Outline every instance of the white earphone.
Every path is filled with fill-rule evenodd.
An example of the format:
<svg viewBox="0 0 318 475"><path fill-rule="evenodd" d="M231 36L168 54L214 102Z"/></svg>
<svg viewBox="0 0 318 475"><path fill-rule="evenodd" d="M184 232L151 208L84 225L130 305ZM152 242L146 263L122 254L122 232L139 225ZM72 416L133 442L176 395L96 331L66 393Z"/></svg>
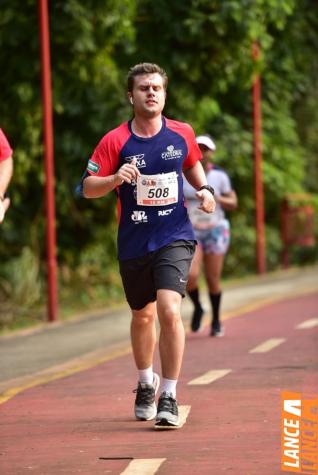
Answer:
<svg viewBox="0 0 318 475"><path fill-rule="evenodd" d="M134 98L130 97L130 102L133 106L134 101L133 103L133 99Z"/></svg>

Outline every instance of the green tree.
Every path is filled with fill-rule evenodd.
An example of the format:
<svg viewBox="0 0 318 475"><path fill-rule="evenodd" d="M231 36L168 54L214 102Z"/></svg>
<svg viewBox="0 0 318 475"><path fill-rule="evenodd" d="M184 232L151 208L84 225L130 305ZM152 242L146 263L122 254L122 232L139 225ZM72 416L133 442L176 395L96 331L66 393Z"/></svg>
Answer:
<svg viewBox="0 0 318 475"><path fill-rule="evenodd" d="M123 96L123 80L116 64L116 51L119 46L128 54L129 43L134 41L134 3L128 0L86 1L69 0L50 2L50 18L55 149L57 228L60 259L73 260L82 246L93 239L94 230L93 221L104 225L107 234L107 224L113 220L112 199L88 204L75 202L74 188L84 170L86 161L98 138L117 123L128 109ZM11 189L14 190L13 205L5 224L5 240L0 244L4 258L20 252L21 244L29 245L43 253L43 241L44 225L43 220L44 174L42 158L42 123L37 0L25 2L1 0L1 32L0 43L2 72L0 76L1 101L0 106L1 122L14 146L15 172ZM11 252L5 254L8 244Z"/></svg>
<svg viewBox="0 0 318 475"><path fill-rule="evenodd" d="M62 0L50 2L50 18L55 152L58 255L62 278L65 283L70 273L86 284L89 279L98 287L98 274L109 276L100 282L110 288L116 280L113 270L116 259L116 233L115 198L113 194L101 200L86 201L75 197L74 188L95 145L106 132L131 115L125 92L127 70L133 64L143 61L157 62L167 70L170 80L165 114L170 117L190 122L197 133L209 132L215 139L218 147L217 159L229 172L239 196L239 210L231 215L233 238L231 252L227 260L227 272L247 272L255 269L254 257L253 134L251 89L254 72L260 72L262 80L262 107L264 175L268 266L275 267L279 261L279 205L285 193L306 189L317 194L317 140L315 130L318 106L317 88L318 6L314 0L156 0ZM37 1L0 0L0 121L14 147L15 173L11 188L13 205L1 228L0 255L1 262L7 262L1 275L7 277L11 259L21 256L25 265L29 258L24 248L30 248L42 263L45 255L44 183L39 45ZM257 40L261 49L261 56L256 65L252 59L250 46Z"/></svg>

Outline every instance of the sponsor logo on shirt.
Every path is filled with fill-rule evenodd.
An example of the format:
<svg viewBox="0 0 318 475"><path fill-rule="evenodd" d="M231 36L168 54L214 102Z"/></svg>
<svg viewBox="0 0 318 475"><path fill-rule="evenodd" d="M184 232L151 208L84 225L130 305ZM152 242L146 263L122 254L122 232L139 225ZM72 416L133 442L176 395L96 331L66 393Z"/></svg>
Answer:
<svg viewBox="0 0 318 475"><path fill-rule="evenodd" d="M182 157L182 150L180 149L175 149L173 145L169 145L168 147L167 145L167 150L161 154L161 156L164 160L168 160L177 159L181 157Z"/></svg>
<svg viewBox="0 0 318 475"><path fill-rule="evenodd" d="M159 210L158 212L158 216L166 216L170 215L174 208L170 208L172 209Z"/></svg>
<svg viewBox="0 0 318 475"><path fill-rule="evenodd" d="M100 166L91 160L89 160L88 163L87 169L92 172L94 173L98 173L100 169Z"/></svg>
<svg viewBox="0 0 318 475"><path fill-rule="evenodd" d="M142 168L146 167L146 163L144 159L144 155L146 154L139 154L131 156L125 157L124 156L124 160L129 163L134 159L136 159L136 164L137 168Z"/></svg>
<svg viewBox="0 0 318 475"><path fill-rule="evenodd" d="M131 216L132 221L136 222L135 223L135 224L148 222L148 218L145 211L139 210L135 210Z"/></svg>

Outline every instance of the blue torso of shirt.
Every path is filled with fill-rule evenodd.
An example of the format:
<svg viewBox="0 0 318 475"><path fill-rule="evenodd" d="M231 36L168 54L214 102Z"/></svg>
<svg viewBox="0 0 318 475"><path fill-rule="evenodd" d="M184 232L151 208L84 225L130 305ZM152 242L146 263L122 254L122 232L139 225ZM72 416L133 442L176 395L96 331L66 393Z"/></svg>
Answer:
<svg viewBox="0 0 318 475"><path fill-rule="evenodd" d="M156 250L174 241L183 239L188 240L195 240L193 229L188 217L187 210L184 204L182 170L182 165L188 154L187 144L183 136L168 128L164 119L160 133L150 138L141 138L133 134L129 123L131 134L120 152L118 168L136 158L139 171L143 175L156 175L154 174L176 172L178 177L178 202L170 205L160 206L143 206L137 205L136 196L136 183L129 184L124 183L118 188L121 210L118 234L118 256L120 260L125 260L139 257Z"/></svg>

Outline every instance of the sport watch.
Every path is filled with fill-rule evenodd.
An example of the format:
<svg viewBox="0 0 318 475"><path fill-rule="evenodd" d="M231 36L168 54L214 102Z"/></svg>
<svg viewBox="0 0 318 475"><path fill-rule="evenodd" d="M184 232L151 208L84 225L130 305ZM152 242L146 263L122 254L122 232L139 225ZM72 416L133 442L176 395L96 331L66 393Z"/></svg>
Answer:
<svg viewBox="0 0 318 475"><path fill-rule="evenodd" d="M214 197L215 192L213 187L209 185L204 185L200 187L199 190L200 191L204 189L205 189L211 192L211 193Z"/></svg>

